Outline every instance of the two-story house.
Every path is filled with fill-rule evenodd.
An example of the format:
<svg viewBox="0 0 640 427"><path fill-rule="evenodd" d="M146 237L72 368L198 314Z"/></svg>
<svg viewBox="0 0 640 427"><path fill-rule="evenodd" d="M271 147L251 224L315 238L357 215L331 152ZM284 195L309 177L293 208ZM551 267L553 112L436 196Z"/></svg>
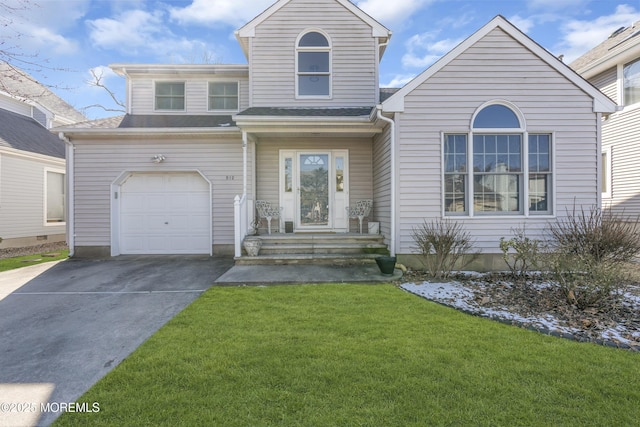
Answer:
<svg viewBox="0 0 640 427"><path fill-rule="evenodd" d="M619 111L608 116L602 125L602 198L603 208L628 216L640 216L640 180L637 175L640 162L640 20L631 26L620 28L614 32L603 42L570 64L572 68L613 100L619 105Z"/></svg>
<svg viewBox="0 0 640 427"><path fill-rule="evenodd" d="M317 248L332 245L321 239L332 235L341 240L360 233L347 212L360 201L373 200L373 208L368 217L387 249L404 263L414 263L412 229L426 220L451 218L461 222L471 232L484 256L476 268L492 268L498 258L500 237L510 235L510 228L525 225L533 237L539 236L547 222L575 206L599 204L600 118L616 110L613 102L503 18L496 17L396 93L379 88L379 66L392 32L346 0L280 0L235 33L248 61L248 65L176 65L114 64L112 68L127 79L127 115L57 129L72 147L68 160L70 222L70 243L78 256L104 256L124 254L234 253L240 261L246 257L239 246L251 224L257 201L265 201L280 210L276 232L263 238L288 236L311 240L312 250L294 261L318 257ZM297 246L289 241L280 252Z"/></svg>
<svg viewBox="0 0 640 427"><path fill-rule="evenodd" d="M66 125L79 121L86 121L85 117L28 74L4 62L0 62L0 239L0 248L19 247L62 241L66 240L65 195L65 144L48 130L52 127Z"/></svg>

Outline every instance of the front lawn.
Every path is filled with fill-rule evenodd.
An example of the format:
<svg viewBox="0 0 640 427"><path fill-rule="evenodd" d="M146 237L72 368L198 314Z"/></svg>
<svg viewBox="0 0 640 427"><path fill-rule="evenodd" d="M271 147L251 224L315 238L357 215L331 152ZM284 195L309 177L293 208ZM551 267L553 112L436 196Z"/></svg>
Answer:
<svg viewBox="0 0 640 427"><path fill-rule="evenodd" d="M460 425L634 425L640 417L640 354L551 337L461 313L410 294L392 285L353 285L335 284L257 287L213 287L159 331L82 397L78 402L99 402L99 413L65 413L54 425L95 425L323 426L346 425L389 426Z"/></svg>
<svg viewBox="0 0 640 427"><path fill-rule="evenodd" d="M60 260L68 258L69 250L64 249L60 251L31 255L0 259L0 272L42 263L47 262Z"/></svg>

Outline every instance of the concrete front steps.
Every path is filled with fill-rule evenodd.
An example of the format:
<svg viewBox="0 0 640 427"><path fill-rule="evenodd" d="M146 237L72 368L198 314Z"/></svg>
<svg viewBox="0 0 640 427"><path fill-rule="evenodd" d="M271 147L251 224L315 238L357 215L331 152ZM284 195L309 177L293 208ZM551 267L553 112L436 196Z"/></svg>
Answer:
<svg viewBox="0 0 640 427"><path fill-rule="evenodd" d="M325 264L344 265L374 263L377 256L389 254L388 249L380 235L368 234L336 233L316 234L285 234L276 233L269 235L260 235L262 246L258 256L250 257L244 251L241 257L235 259L236 265L273 265L296 264Z"/></svg>

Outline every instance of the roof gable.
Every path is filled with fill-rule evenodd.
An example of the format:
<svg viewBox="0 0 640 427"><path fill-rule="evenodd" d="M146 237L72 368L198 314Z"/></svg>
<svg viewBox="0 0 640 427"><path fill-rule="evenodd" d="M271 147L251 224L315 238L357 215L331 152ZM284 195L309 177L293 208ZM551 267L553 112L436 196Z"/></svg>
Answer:
<svg viewBox="0 0 640 427"><path fill-rule="evenodd" d="M247 39L255 36L255 31L256 27L269 18L283 7L293 0L279 0L263 12L235 32L236 37L240 43L246 56L248 56L248 44ZM341 5L372 28L372 37L390 38L392 32L366 13L360 9L348 0L318 0L317 4L323 1L330 1L335 2Z"/></svg>
<svg viewBox="0 0 640 427"><path fill-rule="evenodd" d="M384 112L404 112L404 98L423 83L484 37L497 28L502 30L571 82L593 98L594 102L593 107L595 112L611 113L616 111L616 104L565 64L518 29L503 17L498 15L488 23L461 43L381 104Z"/></svg>

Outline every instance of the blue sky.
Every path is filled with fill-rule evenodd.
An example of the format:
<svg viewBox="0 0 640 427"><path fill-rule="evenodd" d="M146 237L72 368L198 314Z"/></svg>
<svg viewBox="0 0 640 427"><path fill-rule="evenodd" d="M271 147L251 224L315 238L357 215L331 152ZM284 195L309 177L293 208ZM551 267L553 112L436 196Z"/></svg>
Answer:
<svg viewBox="0 0 640 427"><path fill-rule="evenodd" d="M44 63L47 67L23 66L36 78L48 85L61 97L79 110L93 104L114 105L103 90L85 84L91 78L90 69L102 70L106 84L124 99L124 80L109 71L107 65L114 63L207 63L243 64L247 62L232 32L273 4L273 0L1 0L2 5L17 6L17 11L0 19L0 48L17 54L36 55L35 63ZM353 0L353 2L392 31L393 36L381 63L381 87L400 87L497 15L501 14L554 55L564 55L567 64L602 41L617 28L630 25L640 19L640 0ZM89 118L99 118L116 114L93 108L84 111Z"/></svg>

